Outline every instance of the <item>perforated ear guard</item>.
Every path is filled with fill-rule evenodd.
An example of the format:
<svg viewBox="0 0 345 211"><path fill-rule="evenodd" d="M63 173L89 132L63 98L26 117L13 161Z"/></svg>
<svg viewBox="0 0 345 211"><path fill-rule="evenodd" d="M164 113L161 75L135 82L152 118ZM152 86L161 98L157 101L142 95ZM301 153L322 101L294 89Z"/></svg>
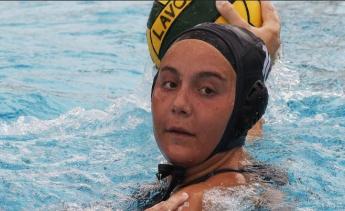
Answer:
<svg viewBox="0 0 345 211"><path fill-rule="evenodd" d="M268 102L268 91L265 85L261 80L257 80L253 85L248 93L244 103L241 108L237 124L238 127L236 131L240 134L248 130L262 117L265 112Z"/></svg>

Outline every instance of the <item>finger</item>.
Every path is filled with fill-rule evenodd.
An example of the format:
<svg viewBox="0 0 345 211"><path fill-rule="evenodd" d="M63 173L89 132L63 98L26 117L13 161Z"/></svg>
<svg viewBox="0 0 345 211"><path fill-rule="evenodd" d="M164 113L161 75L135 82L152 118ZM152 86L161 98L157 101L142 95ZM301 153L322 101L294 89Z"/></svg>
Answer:
<svg viewBox="0 0 345 211"><path fill-rule="evenodd" d="M273 5L270 1L261 1L261 7L262 13L261 11L263 21L263 25L267 25L277 28L281 27L280 26L280 20L277 11Z"/></svg>
<svg viewBox="0 0 345 211"><path fill-rule="evenodd" d="M187 208L188 211L189 203L188 202L184 202L183 205L180 206L177 210L177 211L181 211L185 208Z"/></svg>
<svg viewBox="0 0 345 211"><path fill-rule="evenodd" d="M167 201L163 201L150 208L145 210L146 211L162 211L175 210L180 207L184 207L185 205L185 203L188 198L189 197L187 193L183 192L181 193L175 194L168 199Z"/></svg>
<svg viewBox="0 0 345 211"><path fill-rule="evenodd" d="M280 45L280 19L277 11L273 5L270 1L261 1L263 25L259 30L259 34L263 35L260 37L264 40L271 55L275 55Z"/></svg>
<svg viewBox="0 0 345 211"><path fill-rule="evenodd" d="M172 195L166 202L165 206L170 210L175 210L179 207L185 203L188 198L189 197L187 193L183 192L184 193L180 193Z"/></svg>
<svg viewBox="0 0 345 211"><path fill-rule="evenodd" d="M216 1L216 6L219 13L224 17L227 22L233 25L235 25L239 27L246 28L246 29L250 28L250 25L241 18L241 17L230 2L226 1Z"/></svg>

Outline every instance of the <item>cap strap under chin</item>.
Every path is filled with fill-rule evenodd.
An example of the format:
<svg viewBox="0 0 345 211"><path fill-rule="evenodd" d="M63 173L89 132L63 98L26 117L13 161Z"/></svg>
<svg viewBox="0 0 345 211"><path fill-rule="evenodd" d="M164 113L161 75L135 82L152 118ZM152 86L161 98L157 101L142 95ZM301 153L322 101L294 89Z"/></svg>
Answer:
<svg viewBox="0 0 345 211"><path fill-rule="evenodd" d="M186 172L186 168L174 165L168 164L159 164L158 167L158 172L156 175L159 181L169 176L173 177L172 178L168 188L165 192L163 197L162 200L167 200L170 196L171 192L180 184L184 181Z"/></svg>

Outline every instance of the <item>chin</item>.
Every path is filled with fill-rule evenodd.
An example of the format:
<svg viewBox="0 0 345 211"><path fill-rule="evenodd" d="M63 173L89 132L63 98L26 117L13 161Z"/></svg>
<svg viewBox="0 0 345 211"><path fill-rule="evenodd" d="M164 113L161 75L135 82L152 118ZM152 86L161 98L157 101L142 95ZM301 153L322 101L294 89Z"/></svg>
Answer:
<svg viewBox="0 0 345 211"><path fill-rule="evenodd" d="M196 150L191 151L190 149L185 149L185 147L177 146L175 147L170 147L169 149L165 150L161 150L167 161L175 165L181 166L184 167L191 167L196 165L202 161L197 158Z"/></svg>

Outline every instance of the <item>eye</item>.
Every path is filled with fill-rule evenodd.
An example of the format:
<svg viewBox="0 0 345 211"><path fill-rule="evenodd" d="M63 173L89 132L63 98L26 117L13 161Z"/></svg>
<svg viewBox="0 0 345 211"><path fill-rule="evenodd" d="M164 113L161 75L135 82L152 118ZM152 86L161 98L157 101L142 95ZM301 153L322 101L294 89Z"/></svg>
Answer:
<svg viewBox="0 0 345 211"><path fill-rule="evenodd" d="M215 94L216 93L215 90L212 89L208 87L203 87L205 88L202 88L199 90L201 94L207 96L211 96Z"/></svg>
<svg viewBox="0 0 345 211"><path fill-rule="evenodd" d="M162 86L163 88L171 90L176 88L177 86L177 84L171 81L165 81L167 82L163 82Z"/></svg>

